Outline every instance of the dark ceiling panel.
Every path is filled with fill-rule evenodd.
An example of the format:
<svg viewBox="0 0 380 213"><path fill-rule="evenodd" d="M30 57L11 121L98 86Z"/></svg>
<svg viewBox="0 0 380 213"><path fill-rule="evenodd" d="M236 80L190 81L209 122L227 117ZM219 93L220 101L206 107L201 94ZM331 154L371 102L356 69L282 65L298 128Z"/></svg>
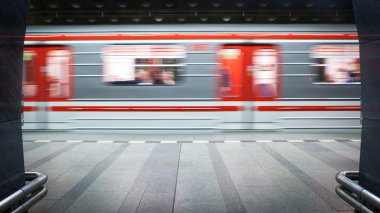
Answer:
<svg viewBox="0 0 380 213"><path fill-rule="evenodd" d="M30 10L29 25L47 25L52 24L56 25L79 24L124 24L169 23L283 23L354 23L351 1L347 0L227 0L128 0L30 0Z"/></svg>

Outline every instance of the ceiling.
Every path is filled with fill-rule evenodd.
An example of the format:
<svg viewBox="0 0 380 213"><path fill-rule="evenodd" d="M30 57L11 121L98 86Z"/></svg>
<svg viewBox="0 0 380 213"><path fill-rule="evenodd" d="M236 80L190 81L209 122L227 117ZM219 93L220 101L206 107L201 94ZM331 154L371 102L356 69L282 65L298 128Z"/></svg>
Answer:
<svg viewBox="0 0 380 213"><path fill-rule="evenodd" d="M354 23L352 4L351 0L30 0L28 25L79 25L116 24L152 24L156 23L163 24L200 23L198 24L217 23L256 23L339 23L351 24Z"/></svg>

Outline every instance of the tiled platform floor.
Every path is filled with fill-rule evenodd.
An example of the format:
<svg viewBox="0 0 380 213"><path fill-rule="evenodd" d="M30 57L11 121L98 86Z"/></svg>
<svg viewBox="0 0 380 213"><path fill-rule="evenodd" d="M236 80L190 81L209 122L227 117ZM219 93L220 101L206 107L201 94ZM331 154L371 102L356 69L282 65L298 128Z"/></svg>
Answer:
<svg viewBox="0 0 380 213"><path fill-rule="evenodd" d="M48 186L49 194L29 212L210 212L349 212L353 210L335 195L334 189L337 184L333 176L340 170L358 170L360 142L338 142L225 143L212 143L206 144L184 143L169 144L149 143L140 144L120 143L66 143L62 142L40 143L24 142L25 162L28 171L40 171L48 174L49 178ZM35 134L25 134L23 138L31 140L58 139L40 132L37 139ZM349 135L328 135L329 139L348 139ZM303 135L297 135L282 139L299 138ZM351 139L359 139L354 134ZM282 136L274 137L268 139L278 139ZM78 137L71 140L83 139ZM67 135L66 139L73 136ZM176 137L181 141L181 136Z"/></svg>

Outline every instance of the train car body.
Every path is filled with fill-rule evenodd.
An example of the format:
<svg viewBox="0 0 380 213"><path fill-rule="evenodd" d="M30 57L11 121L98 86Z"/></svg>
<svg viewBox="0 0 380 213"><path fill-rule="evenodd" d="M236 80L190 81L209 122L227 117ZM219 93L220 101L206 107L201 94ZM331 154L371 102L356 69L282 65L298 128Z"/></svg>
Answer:
<svg viewBox="0 0 380 213"><path fill-rule="evenodd" d="M23 81L25 129L81 130L104 129L131 130L213 130L286 130L293 129L354 130L360 129L360 70L358 66L359 56L355 26L347 25L145 25L138 26L120 25L118 26L60 26L28 27L26 36L24 56L24 74Z"/></svg>

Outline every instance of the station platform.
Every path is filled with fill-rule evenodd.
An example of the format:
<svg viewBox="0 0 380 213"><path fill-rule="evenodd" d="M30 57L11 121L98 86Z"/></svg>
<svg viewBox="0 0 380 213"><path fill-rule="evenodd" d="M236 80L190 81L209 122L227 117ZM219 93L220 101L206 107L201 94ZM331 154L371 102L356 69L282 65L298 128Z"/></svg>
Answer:
<svg viewBox="0 0 380 213"><path fill-rule="evenodd" d="M360 134L306 134L241 132L237 133L202 134L127 134L107 132L23 132L26 171L44 172L50 177L47 186L49 191L47 196L29 211L32 212L293 212L354 212L352 208L335 194L336 181L334 176L340 171L359 169Z"/></svg>

